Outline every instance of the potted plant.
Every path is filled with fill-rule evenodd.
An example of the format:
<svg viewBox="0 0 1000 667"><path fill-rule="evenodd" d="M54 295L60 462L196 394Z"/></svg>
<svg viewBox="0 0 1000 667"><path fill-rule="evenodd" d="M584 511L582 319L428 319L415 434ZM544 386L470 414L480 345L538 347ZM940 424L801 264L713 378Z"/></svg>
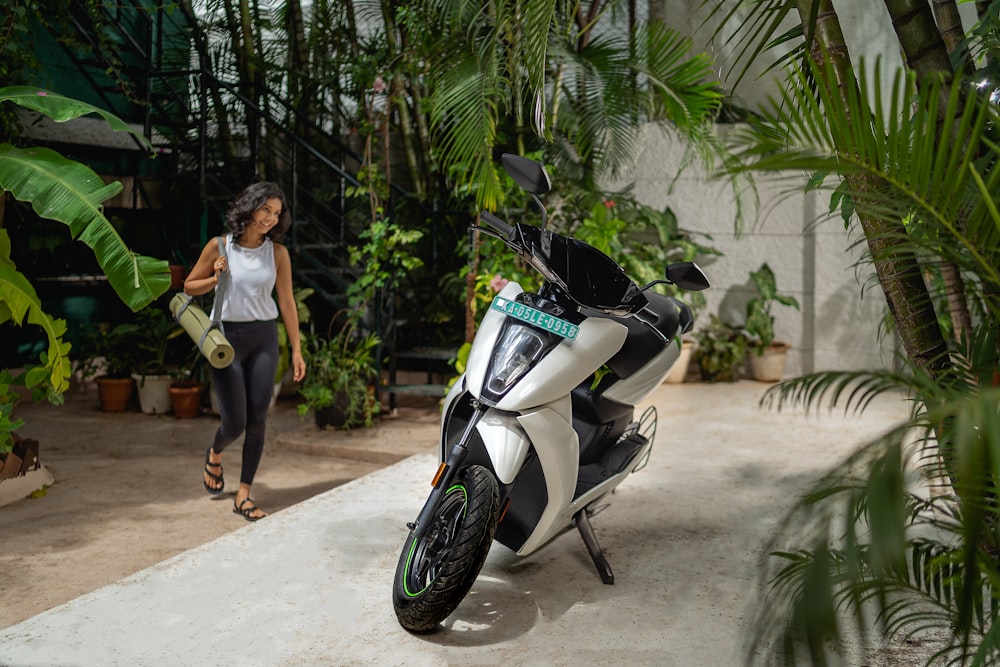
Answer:
<svg viewBox="0 0 1000 667"><path fill-rule="evenodd" d="M89 353L82 365L83 378L94 378L97 385L101 409L107 412L124 412L128 407L135 389L135 381L130 374L136 364L135 352L129 340L133 333L134 324L128 323L112 326L107 323L102 323L89 335Z"/></svg>
<svg viewBox="0 0 1000 667"><path fill-rule="evenodd" d="M191 378L186 379L175 379L168 388L168 392L171 408L175 417L181 419L198 417L201 413L201 408L204 385L201 381Z"/></svg>
<svg viewBox="0 0 1000 667"><path fill-rule="evenodd" d="M327 339L307 335L303 349L309 370L298 392L304 401L297 406L298 413L302 418L311 410L314 414L317 426L348 429L360 426L371 426L380 406L374 397L375 384L378 380L376 357L380 341L373 332L363 336L356 331L356 319L350 318L338 334Z"/></svg>
<svg viewBox="0 0 1000 667"><path fill-rule="evenodd" d="M39 457L39 444L37 440L20 437L16 430L23 425L23 420L16 418L14 413L17 405L24 400L40 401L47 397L55 404L61 404L62 394L53 395L53 389L48 380L47 370L42 366L30 365L23 370L13 373L6 369L0 369L0 484L3 488L0 498L0 505L24 497L53 483L53 474L41 464ZM31 390L26 389L33 383Z"/></svg>
<svg viewBox="0 0 1000 667"><path fill-rule="evenodd" d="M186 340L179 338L184 332L162 308L150 307L139 312L135 321L127 327L132 346L136 353L136 365L132 374L138 388L140 409L146 414L164 414L171 409L171 399L168 390L171 385L181 374L183 347L187 347Z"/></svg>
<svg viewBox="0 0 1000 667"><path fill-rule="evenodd" d="M173 371L167 391L171 409L175 418L182 419L194 418L201 415L206 388L209 386L203 368L205 358L195 346L188 346L186 356Z"/></svg>
<svg viewBox="0 0 1000 667"><path fill-rule="evenodd" d="M753 378L760 381L778 382L783 376L787 353L791 346L788 342L775 340L774 327L774 318L771 312L772 307L775 303L800 309L796 298L786 295L778 294L774 274L766 262L758 270L749 273L758 294L747 303L745 330L747 334L750 351L750 364Z"/></svg>
<svg viewBox="0 0 1000 667"><path fill-rule="evenodd" d="M694 336L697 343L696 358L703 380L707 382L731 382L740 378L741 366L745 363L748 339L743 329L724 323L717 315L711 314L709 324L695 332Z"/></svg>
<svg viewBox="0 0 1000 667"><path fill-rule="evenodd" d="M681 348L677 359L665 378L663 382L671 384L682 383L687 376L690 365L690 361L693 355L695 347L695 342L689 338L684 338L681 342Z"/></svg>

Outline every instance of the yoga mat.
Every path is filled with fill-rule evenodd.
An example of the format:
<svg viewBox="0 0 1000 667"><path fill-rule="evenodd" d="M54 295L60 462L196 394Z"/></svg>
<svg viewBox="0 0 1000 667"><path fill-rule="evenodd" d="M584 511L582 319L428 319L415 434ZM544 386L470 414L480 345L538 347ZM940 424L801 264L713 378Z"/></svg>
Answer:
<svg viewBox="0 0 1000 667"><path fill-rule="evenodd" d="M214 368L225 368L231 363L234 357L234 351L230 343L217 328L212 328L213 323L201 308L193 303L188 303L188 298L182 293L178 293L171 298L169 305L170 310L176 320L197 345L201 341L199 347L200 351ZM205 331L211 329L202 342L202 337ZM183 309L178 319L177 313Z"/></svg>

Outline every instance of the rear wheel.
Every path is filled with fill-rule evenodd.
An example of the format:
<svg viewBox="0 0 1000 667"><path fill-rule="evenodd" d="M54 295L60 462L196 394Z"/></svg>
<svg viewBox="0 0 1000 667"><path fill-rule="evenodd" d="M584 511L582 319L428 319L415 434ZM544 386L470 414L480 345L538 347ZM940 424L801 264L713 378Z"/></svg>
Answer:
<svg viewBox="0 0 1000 667"><path fill-rule="evenodd" d="M394 608L401 627L413 632L426 632L432 630L454 610L469 591L485 560L494 537L499 515L499 493L497 481L485 467L474 465L460 470L451 486L447 489L430 526L421 540L415 540L412 531L404 544L394 577L393 598Z"/></svg>

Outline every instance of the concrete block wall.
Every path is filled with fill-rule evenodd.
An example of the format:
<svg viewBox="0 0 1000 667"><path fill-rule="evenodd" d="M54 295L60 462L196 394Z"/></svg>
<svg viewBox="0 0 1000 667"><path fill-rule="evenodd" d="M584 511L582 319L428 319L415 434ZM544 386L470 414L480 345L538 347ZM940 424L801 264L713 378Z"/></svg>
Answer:
<svg viewBox="0 0 1000 667"><path fill-rule="evenodd" d="M722 256L699 261L713 285L704 293L708 303L695 327L706 324L710 312L733 324L745 322L745 303L755 292L749 274L766 262L774 272L779 292L796 297L801 309L774 305L776 337L792 344L785 377L821 370L855 370L893 367L897 339L885 334L882 322L886 312L886 302L869 264L857 265L863 256L863 240L847 232L839 215L827 216L829 201L823 194L794 192L792 180L757 179L760 209L746 211L742 234L736 234L737 203L729 181L712 179L702 169L689 165L671 186L684 150L678 140L657 127L647 127L633 169L607 186L612 189L633 183L636 199L659 210L670 206L683 229L713 237L707 243L723 252Z"/></svg>

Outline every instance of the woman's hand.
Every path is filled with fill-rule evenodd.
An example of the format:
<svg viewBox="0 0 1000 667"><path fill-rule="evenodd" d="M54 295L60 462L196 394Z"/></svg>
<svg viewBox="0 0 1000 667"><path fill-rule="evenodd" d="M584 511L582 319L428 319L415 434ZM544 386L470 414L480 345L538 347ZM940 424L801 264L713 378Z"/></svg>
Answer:
<svg viewBox="0 0 1000 667"><path fill-rule="evenodd" d="M301 351L296 350L292 352L292 358L293 380L297 382L302 380L306 373L306 366Z"/></svg>

